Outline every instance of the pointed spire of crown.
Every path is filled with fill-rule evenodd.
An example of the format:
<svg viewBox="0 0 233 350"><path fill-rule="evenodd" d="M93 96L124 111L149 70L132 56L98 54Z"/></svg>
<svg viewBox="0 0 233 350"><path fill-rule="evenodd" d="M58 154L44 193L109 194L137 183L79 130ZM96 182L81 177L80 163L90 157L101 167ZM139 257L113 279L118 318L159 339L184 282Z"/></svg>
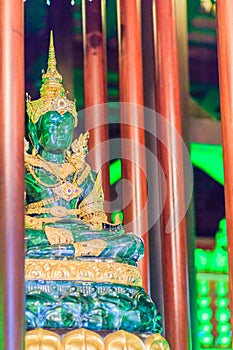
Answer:
<svg viewBox="0 0 233 350"><path fill-rule="evenodd" d="M49 95L60 92L61 96L63 96L65 91L63 86L62 83L62 78L61 74L57 71L56 64L56 58L54 44L53 36L53 32L51 30L50 35L50 41L48 58L47 71L42 76L42 86L40 90L41 96Z"/></svg>
<svg viewBox="0 0 233 350"><path fill-rule="evenodd" d="M73 115L75 122L76 127L78 122L77 113L75 105L75 101L69 101L65 94L65 90L62 84L62 78L61 74L57 71L56 64L56 58L54 44L53 36L53 32L51 30L50 35L50 39L47 70L42 76L42 85L40 89L40 93L41 97L37 100L31 102L31 99L27 98L27 112L31 121L34 123L36 123L42 115L49 111L56 111L60 114L65 114L63 113L69 112Z"/></svg>

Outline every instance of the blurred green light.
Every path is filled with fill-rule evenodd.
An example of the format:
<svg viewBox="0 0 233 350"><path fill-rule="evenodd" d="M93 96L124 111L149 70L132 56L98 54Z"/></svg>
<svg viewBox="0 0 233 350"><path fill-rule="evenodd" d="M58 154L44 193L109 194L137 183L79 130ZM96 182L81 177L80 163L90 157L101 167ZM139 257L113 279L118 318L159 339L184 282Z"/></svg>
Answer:
<svg viewBox="0 0 233 350"><path fill-rule="evenodd" d="M222 296L222 297L227 295L228 292L227 283L223 281L217 281L216 286L216 292L218 296Z"/></svg>
<svg viewBox="0 0 233 350"><path fill-rule="evenodd" d="M204 171L214 179L223 185L224 183L223 158L222 160L222 146L218 145L201 144L197 143L191 143L190 148L191 159L193 164L194 165L198 167L202 170Z"/></svg>
<svg viewBox="0 0 233 350"><path fill-rule="evenodd" d="M230 317L230 313L229 309L218 309L216 312L216 318L219 323L224 323L228 322L228 321Z"/></svg>
<svg viewBox="0 0 233 350"><path fill-rule="evenodd" d="M209 322L211 320L213 313L211 308L201 308L200 310L199 308L197 314L199 322L202 323Z"/></svg>
<svg viewBox="0 0 233 350"><path fill-rule="evenodd" d="M216 298L216 306L219 308L227 308L227 307L229 303L229 299L226 297L218 297L220 298Z"/></svg>
<svg viewBox="0 0 233 350"><path fill-rule="evenodd" d="M203 323L199 325L199 333L202 334L211 333L211 332L213 328L213 326L211 322L207 323L204 323L203 325Z"/></svg>
<svg viewBox="0 0 233 350"><path fill-rule="evenodd" d="M207 307L210 305L211 299L210 297L199 297L197 300L198 306L202 307L200 308Z"/></svg>
<svg viewBox="0 0 233 350"><path fill-rule="evenodd" d="M209 335L206 335L203 337L199 339L201 344L204 345L212 345L214 340L214 338L212 334L207 334Z"/></svg>
<svg viewBox="0 0 233 350"><path fill-rule="evenodd" d="M110 164L109 171L110 181L110 185L112 185L118 182L122 177L122 170L121 159L118 159L114 161Z"/></svg>
<svg viewBox="0 0 233 350"><path fill-rule="evenodd" d="M219 228L223 233L227 233L226 221L225 217L224 219L221 219L219 223Z"/></svg>
<svg viewBox="0 0 233 350"><path fill-rule="evenodd" d="M212 259L213 271L218 272L223 272L221 273L227 272L228 266L228 254L226 250L221 247L216 247L213 252Z"/></svg>
<svg viewBox="0 0 233 350"><path fill-rule="evenodd" d="M201 249L197 248L196 250L195 248L195 266L198 272L209 271L211 267L211 253L212 252Z"/></svg>
<svg viewBox="0 0 233 350"><path fill-rule="evenodd" d="M208 295L208 294L210 290L209 282L207 281L205 281L201 280L203 281L198 281L197 284L197 289L198 293L200 296L204 296Z"/></svg>
<svg viewBox="0 0 233 350"><path fill-rule="evenodd" d="M226 334L226 333L228 334L231 330L231 328L230 323L221 323L223 324L218 324L217 326L217 330L220 335Z"/></svg>
<svg viewBox="0 0 233 350"><path fill-rule="evenodd" d="M120 212L115 212L111 213L111 220L114 224L116 221L116 216L118 215L121 222L123 223L123 212L119 211Z"/></svg>
<svg viewBox="0 0 233 350"><path fill-rule="evenodd" d="M216 341L218 345L222 345L227 346L231 345L231 342L232 340L230 336L222 335L220 335L217 339L217 341Z"/></svg>

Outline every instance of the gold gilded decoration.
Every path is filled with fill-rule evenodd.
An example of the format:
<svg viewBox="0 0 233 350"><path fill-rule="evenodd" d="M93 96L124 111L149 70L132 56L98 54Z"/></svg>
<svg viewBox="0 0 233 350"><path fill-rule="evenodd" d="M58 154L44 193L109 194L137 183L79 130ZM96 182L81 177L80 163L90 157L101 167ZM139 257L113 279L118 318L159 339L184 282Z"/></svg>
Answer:
<svg viewBox="0 0 233 350"><path fill-rule="evenodd" d="M73 116L75 121L75 126L77 126L77 114L75 104L75 102L68 100L65 94L64 88L62 84L62 78L61 74L57 71L56 64L55 48L54 47L52 30L50 36L50 41L48 63L47 72L42 75L42 85L40 91L41 98L32 102L27 94L27 112L31 121L34 123L37 123L40 117L49 111L56 111L61 115L69 111Z"/></svg>
<svg viewBox="0 0 233 350"><path fill-rule="evenodd" d="M28 170L36 181L41 184L45 187L53 188L58 186L66 181L67 183L67 177L73 174L73 178L72 183L76 185L81 184L90 173L91 171L90 166L83 161L80 161L75 163L68 162L61 164L52 163L45 160L38 154L33 154L31 155L26 152L25 155L25 165ZM57 179L55 183L52 184L43 182L35 173L35 167L41 168L53 175Z"/></svg>
<svg viewBox="0 0 233 350"><path fill-rule="evenodd" d="M62 206L52 206L54 207L38 208L31 208L26 210L26 214L28 215L33 214L50 214L55 217L60 218L67 217L65 216L72 215L77 215L81 212L80 211L79 209L68 209Z"/></svg>
<svg viewBox="0 0 233 350"><path fill-rule="evenodd" d="M146 350L169 350L169 346L167 341L159 334L155 334L148 337L145 342Z"/></svg>
<svg viewBox="0 0 233 350"><path fill-rule="evenodd" d="M88 140L89 134L88 132L81 134L78 139L73 142L71 146L72 151L67 152L67 162L62 164L58 164L44 160L38 153L27 154L28 146L25 141L25 166L37 183L44 187L49 188L54 192L51 198L42 200L26 205L26 228L42 229L43 223L56 222L58 218L69 216L74 216L78 218L95 230L102 230L102 224L107 223L107 217L104 211L104 196L99 175L98 175L96 181L93 177L91 168L85 161L86 154L88 150ZM81 187L82 183L89 177L94 184L93 188L89 194L79 205L77 209L69 209L65 207L57 206L52 205L61 198L68 202L79 197L83 191ZM36 173L36 168L43 169L54 177L55 182L49 183L42 181ZM30 217L30 215L43 215L48 213L52 216L50 221L47 219ZM118 222L110 226L116 226L120 223Z"/></svg>
<svg viewBox="0 0 233 350"><path fill-rule="evenodd" d="M68 350L90 350L104 350L105 348L104 341L101 336L94 332L89 330L83 329L79 329L70 332L63 337L62 341L63 349Z"/></svg>
<svg viewBox="0 0 233 350"><path fill-rule="evenodd" d="M103 191L100 180L100 176L99 173L96 180L92 190L89 194L79 205L80 211L79 217L85 222L91 224L93 228L97 230L101 230L102 228L102 223L107 223L107 217L105 213L104 212L104 196Z"/></svg>
<svg viewBox="0 0 233 350"><path fill-rule="evenodd" d="M57 222L62 219L59 217L45 217L39 218L33 217L29 215L25 215L25 228L29 229L33 229L42 230L43 228L43 224L49 223L53 223Z"/></svg>
<svg viewBox="0 0 233 350"><path fill-rule="evenodd" d="M136 286L141 286L142 284L140 273L137 267L121 263L109 261L70 261L58 260L36 259L26 259L25 264L25 276L26 280L64 280L96 282L117 283Z"/></svg>
<svg viewBox="0 0 233 350"><path fill-rule="evenodd" d="M79 160L85 160L86 156L88 152L88 145L89 133L88 131L83 134L81 133L78 139L74 140L72 144L71 143L71 148L73 152L72 157L72 159Z"/></svg>
<svg viewBox="0 0 233 350"><path fill-rule="evenodd" d="M148 337L144 342L137 336L122 330L108 334L104 340L98 333L82 328L71 331L65 334L62 339L55 333L41 329L35 329L26 333L26 344L25 350L97 350L165 350L169 350L169 346L166 340L161 335L157 334Z"/></svg>
<svg viewBox="0 0 233 350"><path fill-rule="evenodd" d="M105 349L108 350L126 350L124 349L131 350L142 350L146 349L141 339L135 335L122 330L115 332L108 335L105 339Z"/></svg>
<svg viewBox="0 0 233 350"><path fill-rule="evenodd" d="M80 189L76 184L68 182L66 182L61 184L53 189L54 193L61 198L67 200L65 201L71 200L78 197L82 193L82 189Z"/></svg>
<svg viewBox="0 0 233 350"><path fill-rule="evenodd" d="M94 239L92 240L80 242L77 242L73 244L75 249L75 255L76 257L87 256L93 256L98 257L106 247L107 245L107 244L104 240L98 239Z"/></svg>
<svg viewBox="0 0 233 350"><path fill-rule="evenodd" d="M55 333L53 332L42 329L39 329L41 328L30 331L29 330L26 334L25 341L25 346L26 350L61 350L65 349L62 346L60 337Z"/></svg>
<svg viewBox="0 0 233 350"><path fill-rule="evenodd" d="M72 237L72 233L70 230L63 228L58 228L50 226L46 226L45 229L45 233L49 242L51 245L64 244L69 244L74 242L73 235Z"/></svg>

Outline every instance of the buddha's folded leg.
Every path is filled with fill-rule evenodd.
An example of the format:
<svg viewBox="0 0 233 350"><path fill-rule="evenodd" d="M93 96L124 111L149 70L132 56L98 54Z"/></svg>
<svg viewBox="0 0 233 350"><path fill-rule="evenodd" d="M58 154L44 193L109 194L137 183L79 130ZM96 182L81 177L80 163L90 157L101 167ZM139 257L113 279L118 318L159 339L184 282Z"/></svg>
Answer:
<svg viewBox="0 0 233 350"><path fill-rule="evenodd" d="M111 234L107 231L97 232L85 232L77 234L73 234L73 242L66 244L63 243L59 244L50 244L49 240L44 232L39 230L32 230L26 229L26 258L61 258L70 257L75 258L84 257L93 257L119 259L134 263L143 256L144 249L142 240L134 234L117 234L119 233Z"/></svg>

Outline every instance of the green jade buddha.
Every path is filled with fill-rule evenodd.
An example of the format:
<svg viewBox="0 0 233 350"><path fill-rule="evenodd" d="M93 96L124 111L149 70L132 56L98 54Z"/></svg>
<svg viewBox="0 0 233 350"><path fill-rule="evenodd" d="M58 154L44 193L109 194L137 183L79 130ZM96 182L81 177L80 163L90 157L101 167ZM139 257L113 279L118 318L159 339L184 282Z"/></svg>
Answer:
<svg viewBox="0 0 233 350"><path fill-rule="evenodd" d="M47 72L42 75L41 99L33 101L27 96L27 111L29 118L28 130L31 144L25 140L25 194L26 256L25 267L26 283L26 321L28 329L39 328L71 329L83 327L94 330L112 330L125 329L137 332L152 332L160 330L159 317L153 303L141 287L141 278L137 268L137 262L143 255L143 242L139 237L131 233L125 234L120 223L114 225L107 222L107 217L104 211L104 197L99 177L85 161L88 150L88 132L80 135L78 139L72 142L73 131L77 124L77 114L74 102L67 99L62 83L62 78L57 70L53 38L51 32Z"/></svg>

